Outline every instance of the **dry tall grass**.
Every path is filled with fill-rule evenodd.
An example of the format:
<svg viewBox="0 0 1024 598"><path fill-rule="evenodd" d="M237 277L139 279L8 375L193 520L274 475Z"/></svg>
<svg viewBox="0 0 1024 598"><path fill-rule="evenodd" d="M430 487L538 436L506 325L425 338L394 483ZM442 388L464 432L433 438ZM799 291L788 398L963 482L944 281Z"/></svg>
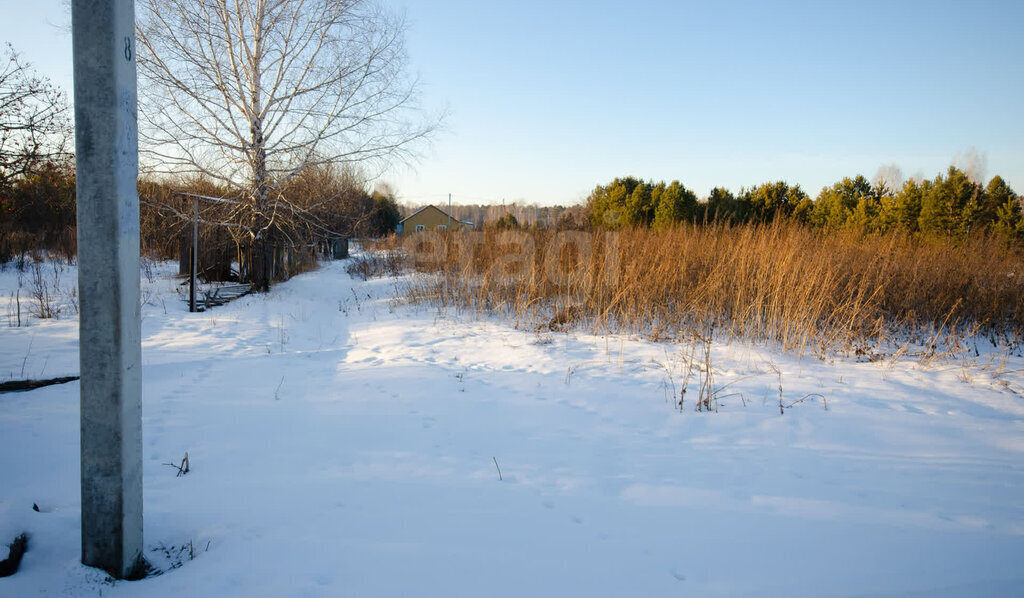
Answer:
<svg viewBox="0 0 1024 598"><path fill-rule="evenodd" d="M688 333L772 343L794 353L871 352L911 342L922 346L924 351L943 351L969 337L986 336L996 344L1020 347L1024 337L1024 252L996 239L979 237L957 244L927 242L907 235L862 235L851 232L827 232L784 223L753 226L684 226L665 231L633 230L616 233L493 232L411 237L404 240L404 258L425 275L414 277L406 288L407 298L478 313L497 313L513 318L519 326L540 329L578 327L595 332L626 332L658 339L675 339Z"/></svg>

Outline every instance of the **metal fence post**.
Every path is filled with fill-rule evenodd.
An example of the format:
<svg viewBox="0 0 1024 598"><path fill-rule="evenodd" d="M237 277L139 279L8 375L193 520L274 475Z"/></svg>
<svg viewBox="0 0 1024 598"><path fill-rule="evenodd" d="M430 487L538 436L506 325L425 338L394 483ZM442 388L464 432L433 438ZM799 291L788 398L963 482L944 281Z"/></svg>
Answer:
<svg viewBox="0 0 1024 598"><path fill-rule="evenodd" d="M196 283L198 260L198 198L194 198L194 207L192 237L192 253L190 263L189 312L196 312Z"/></svg>

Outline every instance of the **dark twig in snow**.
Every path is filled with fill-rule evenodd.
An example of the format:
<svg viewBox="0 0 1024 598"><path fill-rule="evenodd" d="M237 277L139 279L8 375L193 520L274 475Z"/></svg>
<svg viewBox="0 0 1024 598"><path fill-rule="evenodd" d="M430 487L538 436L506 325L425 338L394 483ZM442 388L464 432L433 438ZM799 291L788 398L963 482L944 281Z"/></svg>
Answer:
<svg viewBox="0 0 1024 598"><path fill-rule="evenodd" d="M189 460L188 453L186 452L183 459L180 464L168 463L163 464L169 466L178 470L176 477L179 477L188 473L189 473Z"/></svg>

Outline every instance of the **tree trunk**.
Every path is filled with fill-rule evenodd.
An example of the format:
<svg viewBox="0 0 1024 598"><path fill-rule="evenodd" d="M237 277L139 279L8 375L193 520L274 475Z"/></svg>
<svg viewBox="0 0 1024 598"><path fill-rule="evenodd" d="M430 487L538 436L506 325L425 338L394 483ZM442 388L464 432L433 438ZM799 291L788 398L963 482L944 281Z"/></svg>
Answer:
<svg viewBox="0 0 1024 598"><path fill-rule="evenodd" d="M273 239L268 235L264 235L254 241L252 253L252 266L251 270L252 278L252 284L255 291L260 292L268 292L273 278L274 252L274 246Z"/></svg>

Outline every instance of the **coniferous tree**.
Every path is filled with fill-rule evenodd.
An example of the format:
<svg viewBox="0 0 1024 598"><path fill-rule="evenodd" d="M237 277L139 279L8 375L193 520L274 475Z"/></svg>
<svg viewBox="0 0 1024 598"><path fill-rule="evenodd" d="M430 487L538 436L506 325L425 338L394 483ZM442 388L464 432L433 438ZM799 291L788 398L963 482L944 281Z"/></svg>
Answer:
<svg viewBox="0 0 1024 598"><path fill-rule="evenodd" d="M852 179L847 177L831 186L822 189L815 203L815 208L811 220L816 225L831 229L839 229L852 224L851 219L858 207L865 198L873 197L873 190L871 185L864 176L858 175ZM857 218L860 225L866 224L863 221L865 215L870 212L873 207L869 202L865 202Z"/></svg>
<svg viewBox="0 0 1024 598"><path fill-rule="evenodd" d="M749 204L751 220L760 221L766 221L781 217L787 217L791 215L797 205L807 197L799 185L790 185L782 180L769 183L765 183L741 194L741 198Z"/></svg>
<svg viewBox="0 0 1024 598"><path fill-rule="evenodd" d="M1000 208L1010 200L1017 198L1014 192L1001 176L996 175L991 179L986 187L980 211L979 218L986 224L994 223L997 219L997 213Z"/></svg>
<svg viewBox="0 0 1024 598"><path fill-rule="evenodd" d="M654 206L652 202L652 185L645 183L639 183L634 188L627 198L624 208L625 224L635 226L649 226L653 220L654 214Z"/></svg>
<svg viewBox="0 0 1024 598"><path fill-rule="evenodd" d="M506 213L494 222L493 228L497 230L516 230L520 229L520 224L517 218L511 213Z"/></svg>
<svg viewBox="0 0 1024 598"><path fill-rule="evenodd" d="M653 223L653 227L657 229L664 229L686 220L692 220L695 214L697 206L696 195L677 181L673 182L666 186L664 182L660 183L652 193L652 199L655 203L655 213Z"/></svg>
<svg viewBox="0 0 1024 598"><path fill-rule="evenodd" d="M747 214L746 205L741 203L729 190L715 186L710 193L707 204L707 219L710 223L715 221L733 223L746 220Z"/></svg>
<svg viewBox="0 0 1024 598"><path fill-rule="evenodd" d="M813 224L815 206L815 202L808 196L802 199L794 208L792 215L793 220L802 224L807 225Z"/></svg>
<svg viewBox="0 0 1024 598"><path fill-rule="evenodd" d="M607 186L597 186L588 198L587 203L591 216L593 226L598 227L616 229L632 224L627 206L629 198L641 181L633 177L617 178Z"/></svg>
<svg viewBox="0 0 1024 598"><path fill-rule="evenodd" d="M964 238L978 221L984 199L984 189L978 184L971 181L964 172L952 166L948 169L946 177L939 175L926 193L922 197L921 213L919 219L919 225L922 232L929 235L956 238Z"/></svg>
<svg viewBox="0 0 1024 598"><path fill-rule="evenodd" d="M919 231L919 220L923 196L930 190L931 182L927 180L919 183L912 178L904 183L899 191L892 195L882 196L881 201L880 225L883 230L904 230L912 233Z"/></svg>
<svg viewBox="0 0 1024 598"><path fill-rule="evenodd" d="M986 187L985 200L983 211L986 215L991 214L988 221L992 231L1001 236L1011 239L1024 239L1024 208L1022 208L1022 201L1001 177L995 176Z"/></svg>

